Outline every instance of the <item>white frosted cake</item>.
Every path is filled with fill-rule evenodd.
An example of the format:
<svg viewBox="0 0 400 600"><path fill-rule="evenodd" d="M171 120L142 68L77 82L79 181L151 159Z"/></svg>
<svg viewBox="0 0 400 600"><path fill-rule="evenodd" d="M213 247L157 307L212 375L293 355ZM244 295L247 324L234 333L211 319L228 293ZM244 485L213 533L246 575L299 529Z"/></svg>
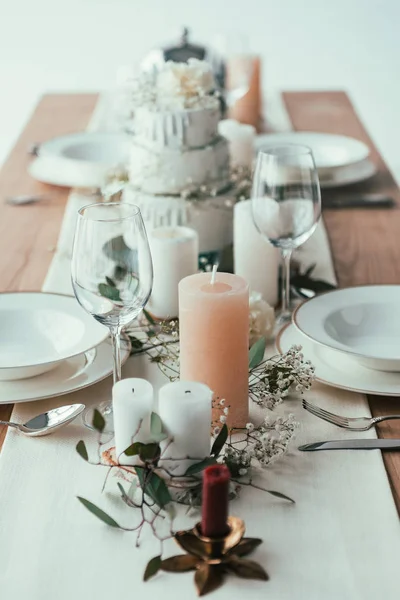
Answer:
<svg viewBox="0 0 400 600"><path fill-rule="evenodd" d="M229 187L230 180L229 150L227 141L217 133L220 116L220 101L213 93L215 86L211 67L204 61L190 59L188 63L178 63L168 62L156 76L155 80L144 80L140 83L135 101L134 135L130 151L129 176L131 191L127 192L141 207L146 202L154 208L159 204L160 214L169 197L173 202L168 205L177 206L181 203L187 203L186 198L201 195L201 199L214 198ZM211 245L200 240L200 247Z"/></svg>

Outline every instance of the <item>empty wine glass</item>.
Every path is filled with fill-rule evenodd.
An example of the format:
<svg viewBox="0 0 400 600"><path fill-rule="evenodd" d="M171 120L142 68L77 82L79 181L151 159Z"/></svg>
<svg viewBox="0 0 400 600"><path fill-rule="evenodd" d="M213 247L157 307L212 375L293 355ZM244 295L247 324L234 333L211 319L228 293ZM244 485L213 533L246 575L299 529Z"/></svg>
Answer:
<svg viewBox="0 0 400 600"><path fill-rule="evenodd" d="M259 152L253 180L252 195L252 209L254 223L259 232L274 246L280 249L284 264L284 275L282 289L282 306L277 318L277 324L280 325L290 320L291 316L290 305L290 261L293 250L301 245L311 236L315 229L321 214L321 199L318 175L311 149L305 146L292 144L273 147Z"/></svg>
<svg viewBox="0 0 400 600"><path fill-rule="evenodd" d="M113 371L114 383L121 379L120 341L122 328L136 318L146 304L151 293L153 278L152 261L146 231L139 207L126 203L111 202L85 206L79 210L72 253L72 283L75 296L82 307L98 321L110 329L113 351ZM106 420L106 431L111 432L113 428L112 417L112 405L108 402L104 402L98 408ZM86 414L86 424L91 427L91 419Z"/></svg>

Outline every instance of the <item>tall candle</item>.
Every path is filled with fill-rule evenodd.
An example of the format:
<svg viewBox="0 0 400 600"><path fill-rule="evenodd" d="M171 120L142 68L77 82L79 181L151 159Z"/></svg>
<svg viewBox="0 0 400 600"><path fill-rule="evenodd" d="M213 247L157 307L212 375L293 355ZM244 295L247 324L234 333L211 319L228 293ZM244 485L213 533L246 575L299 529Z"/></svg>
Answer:
<svg viewBox="0 0 400 600"><path fill-rule="evenodd" d="M227 65L228 75L228 86L230 77L229 73L232 73L232 79L234 79L236 69L242 69L244 60L247 64L251 57L252 69L248 90L246 94L236 102L229 112L229 116L239 121L253 126L260 130L261 126L262 101L261 86L261 62L259 56L250 57L247 55L242 56L235 56L230 58Z"/></svg>
<svg viewBox="0 0 400 600"><path fill-rule="evenodd" d="M202 501L202 509L201 532L203 536L212 538L224 536L228 533L228 526L227 521L228 515L229 493L230 471L226 465L213 465L206 468L203 472Z"/></svg>
<svg viewBox="0 0 400 600"><path fill-rule="evenodd" d="M120 381L115 384L112 391L114 424L116 455L119 463L125 465L134 465L138 464L139 460L137 456L129 457L123 453L133 442L139 442L146 443L150 442L150 419L153 408L153 387L148 381L138 378L128 378Z"/></svg>
<svg viewBox="0 0 400 600"><path fill-rule="evenodd" d="M248 281L250 289L261 293L262 297L272 306L276 306L278 299L278 273L280 257L279 251L260 235L253 222L251 200L236 203L234 210L234 272Z"/></svg>
<svg viewBox="0 0 400 600"><path fill-rule="evenodd" d="M238 167L246 167L251 169L254 158L254 146L255 130L254 126L242 124L232 119L226 119L219 122L218 129L219 133L228 140L229 146L231 165Z"/></svg>
<svg viewBox="0 0 400 600"><path fill-rule="evenodd" d="M225 400L226 406L229 406L228 426L244 427L248 420L248 349L249 327L249 295L248 284L243 278L227 273L218 273L213 284L209 273L201 273L183 279L179 285L180 353L180 377L184 380L200 381L209 386L213 391L216 398Z"/></svg>
<svg viewBox="0 0 400 600"><path fill-rule="evenodd" d="M159 404L158 413L169 436L173 438L172 444L169 439L161 443L161 453L160 466L177 475L184 475L189 466L210 455L211 427L211 414L212 392L206 385L196 382L180 381L168 384L162 387L159 392Z"/></svg>
<svg viewBox="0 0 400 600"><path fill-rule="evenodd" d="M154 279L152 293L147 308L153 315L159 318L172 318L178 316L178 284L181 279L198 271L198 257L199 249L198 236L195 230L185 227L161 227L149 231L148 236L153 263Z"/></svg>

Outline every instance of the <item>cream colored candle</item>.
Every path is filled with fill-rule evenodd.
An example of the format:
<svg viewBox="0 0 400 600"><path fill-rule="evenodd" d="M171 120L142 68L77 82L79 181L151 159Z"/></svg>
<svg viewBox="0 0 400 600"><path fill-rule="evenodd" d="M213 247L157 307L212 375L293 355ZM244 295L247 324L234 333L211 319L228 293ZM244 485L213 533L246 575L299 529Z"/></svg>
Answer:
<svg viewBox="0 0 400 600"><path fill-rule="evenodd" d="M184 475L189 466L200 461L209 456L210 452L211 426L211 414L212 392L207 386L197 382L178 381L167 384L160 389L159 396L158 413L171 439L164 440L161 444L161 451L162 455L159 465L176 475Z"/></svg>
<svg viewBox="0 0 400 600"><path fill-rule="evenodd" d="M146 309L156 317L165 319L178 317L178 284L181 279L198 271L198 258L199 248L197 232L187 227L159 227L148 232L148 239L152 257L154 277L152 292Z"/></svg>
<svg viewBox="0 0 400 600"><path fill-rule="evenodd" d="M229 408L228 425L232 427L244 427L248 419L248 348L249 326L249 292L247 282L239 276L226 273L216 273L215 283L211 283L211 276L208 272L187 277L180 282L179 287L180 351L180 380L196 381L206 384L214 393L214 399L223 399Z"/></svg>

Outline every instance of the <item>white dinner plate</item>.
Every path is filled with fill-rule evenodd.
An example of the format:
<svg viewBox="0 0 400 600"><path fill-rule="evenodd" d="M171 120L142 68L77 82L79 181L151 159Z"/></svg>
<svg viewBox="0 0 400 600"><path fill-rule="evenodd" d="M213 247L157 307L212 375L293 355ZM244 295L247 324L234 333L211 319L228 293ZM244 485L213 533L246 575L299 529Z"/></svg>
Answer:
<svg viewBox="0 0 400 600"><path fill-rule="evenodd" d="M358 163L351 165L334 169L324 170L324 172L318 172L319 176L320 188L327 189L351 185L368 179L376 174L377 170L376 166L368 158Z"/></svg>
<svg viewBox="0 0 400 600"><path fill-rule="evenodd" d="M32 161L28 169L31 176L42 182L67 187L98 188L102 186L108 170L127 162L130 142L130 137L124 134L83 132L64 136L52 139L40 145L39 152L39 157Z"/></svg>
<svg viewBox="0 0 400 600"><path fill-rule="evenodd" d="M74 297L58 294L35 292L0 293L0 380L20 379L41 374L55 367L61 361L83 353L103 342L108 336L108 329L99 323L82 308Z"/></svg>
<svg viewBox="0 0 400 600"><path fill-rule="evenodd" d="M0 381L0 404L16 403L40 400L67 394L95 384L112 374L112 350L110 342L106 340L97 347L90 350L82 355L66 360L51 371L32 378L12 381ZM121 349L121 360L123 365L130 354L130 343L125 339Z"/></svg>
<svg viewBox="0 0 400 600"><path fill-rule="evenodd" d="M315 368L316 380L327 385L337 388L374 395L391 396L400 396L400 373L386 372L365 368L348 356L314 343L307 338L291 324L287 324L278 334L276 340L276 347L280 354L287 352L292 345L302 345L304 358L310 361Z"/></svg>
<svg viewBox="0 0 400 600"><path fill-rule="evenodd" d="M263 148L270 147L281 144L302 144L308 146L312 150L317 168L320 169L329 169L342 167L360 162L368 158L369 154L369 150L367 145L353 138L345 136L313 132L286 132L284 133L257 135L255 144L258 151Z"/></svg>
<svg viewBox="0 0 400 600"><path fill-rule="evenodd" d="M298 306L293 313L292 320L297 329L314 342L348 356L352 357L364 366L385 371L400 371L400 316L399 312L400 300L400 285L372 285L335 290L315 297Z"/></svg>

